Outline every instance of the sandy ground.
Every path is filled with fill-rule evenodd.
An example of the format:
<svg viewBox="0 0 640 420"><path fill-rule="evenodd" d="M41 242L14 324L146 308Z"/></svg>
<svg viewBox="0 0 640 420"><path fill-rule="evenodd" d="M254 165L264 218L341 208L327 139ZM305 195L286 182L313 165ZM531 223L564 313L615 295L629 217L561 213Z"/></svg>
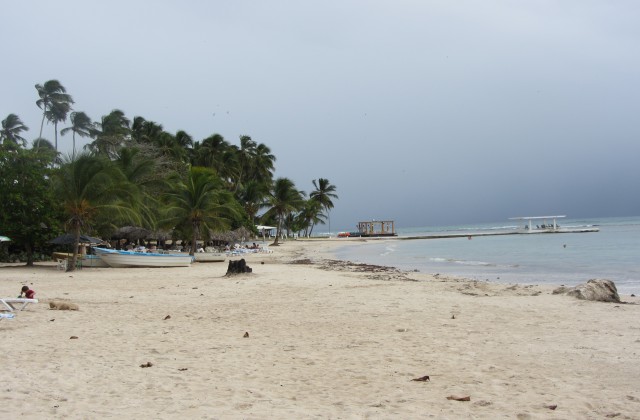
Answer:
<svg viewBox="0 0 640 420"><path fill-rule="evenodd" d="M635 297L622 297L633 305L588 302L551 294L551 288L490 284L334 261L330 256L332 241L292 241L274 249L275 253L248 255L247 260L254 273L226 277L226 263L200 263L188 268L88 268L72 273L59 272L53 263L34 267L10 266L0 267L0 295L15 297L23 284L31 285L40 301L10 319L0 320L1 380L0 408L4 418L345 418L561 418L640 418L640 305ZM56 299L78 304L80 311L51 311L47 302ZM447 400L447 396L471 397L466 401ZM411 380L429 375L430 381Z"/></svg>

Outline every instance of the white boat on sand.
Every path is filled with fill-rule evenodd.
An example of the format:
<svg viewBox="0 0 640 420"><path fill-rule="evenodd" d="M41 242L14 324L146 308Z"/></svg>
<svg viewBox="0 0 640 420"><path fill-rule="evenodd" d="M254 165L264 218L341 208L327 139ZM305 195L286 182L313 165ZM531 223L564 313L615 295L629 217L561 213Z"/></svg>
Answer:
<svg viewBox="0 0 640 420"><path fill-rule="evenodd" d="M149 253L126 251L111 250L102 248L100 249L96 248L96 251L102 260L112 267L188 267L192 263L194 259L191 255L185 254L171 254Z"/></svg>
<svg viewBox="0 0 640 420"><path fill-rule="evenodd" d="M197 252L193 254L196 262L224 262L226 258L225 254L217 253L201 252Z"/></svg>

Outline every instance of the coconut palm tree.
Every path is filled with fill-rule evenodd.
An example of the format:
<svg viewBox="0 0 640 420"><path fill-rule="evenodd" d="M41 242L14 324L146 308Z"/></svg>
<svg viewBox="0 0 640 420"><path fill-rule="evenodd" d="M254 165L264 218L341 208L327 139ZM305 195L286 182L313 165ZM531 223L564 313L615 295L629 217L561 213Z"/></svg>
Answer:
<svg viewBox="0 0 640 420"><path fill-rule="evenodd" d="M141 219L142 225L150 229L155 230L157 217L162 208L157 197L165 191L167 186L166 177L162 175L163 171L159 176L157 169L157 160L144 155L138 148L132 147L127 147L120 149L112 163L117 166L129 185L131 194L136 197L133 201L135 208Z"/></svg>
<svg viewBox="0 0 640 420"><path fill-rule="evenodd" d="M301 219L302 225L305 230L304 236L308 237L311 236L314 227L318 224L324 224L326 216L323 215L324 209L321 204L316 200L310 199L305 201L304 207L300 213L299 218Z"/></svg>
<svg viewBox="0 0 640 420"><path fill-rule="evenodd" d="M271 152L270 148L264 144L261 143L256 146L254 160L252 167L251 179L259 179L269 183L272 179L273 175L274 165L276 158Z"/></svg>
<svg viewBox="0 0 640 420"><path fill-rule="evenodd" d="M53 144L48 140L40 137L33 140L33 149L41 151L48 151L55 154L56 153Z"/></svg>
<svg viewBox="0 0 640 420"><path fill-rule="evenodd" d="M36 101L36 105L43 110L43 116L39 136L41 138L45 119L47 117L50 121L54 121L49 117L58 118L65 107L64 105L52 114L48 114L48 113L54 105L66 104L66 113L70 110L71 106L74 102L71 95L67 94L63 85L57 80L50 80L41 85L36 83L35 87L40 98ZM57 142L56 144L56 152L57 150Z"/></svg>
<svg viewBox="0 0 640 420"><path fill-rule="evenodd" d="M334 206L332 199L338 199L338 195L335 193L336 187L330 183L328 179L323 178L319 178L317 181L313 180L312 182L316 190L310 193L310 199L318 202L327 213L328 218L329 216L329 210L333 208ZM329 220L329 231L331 230L330 223L330 217Z"/></svg>
<svg viewBox="0 0 640 420"><path fill-rule="evenodd" d="M177 183L165 196L167 207L168 219L164 221L167 225L180 226L192 234L190 255L195 254L197 241L204 233L208 235L213 232L228 229L232 219L238 215L232 196L224 187L221 180L212 169L200 167L191 167L185 179Z"/></svg>
<svg viewBox="0 0 640 420"><path fill-rule="evenodd" d="M287 178L277 178L274 183L271 191L267 199L268 204L271 208L262 216L267 218L273 216L277 219L277 225L276 236L273 245L277 247L284 222L286 217L291 213L301 209L304 204L304 193L296 189L294 182Z"/></svg>
<svg viewBox="0 0 640 420"><path fill-rule="evenodd" d="M21 145L22 147L26 146L26 140L21 135L22 131L27 131L28 127L24 124L16 114L9 114L1 123L2 129L0 132L0 144L7 146L6 142L16 146Z"/></svg>
<svg viewBox="0 0 640 420"><path fill-rule="evenodd" d="M269 184L258 180L249 180L240 193L238 199L240 203L243 207L249 219L249 223L253 226L255 225L255 219L258 212L265 204L265 200L269 193Z"/></svg>
<svg viewBox="0 0 640 420"><path fill-rule="evenodd" d="M108 160L102 157L85 154L81 154L75 159L67 159L55 174L54 181L54 189L67 217L66 226L74 235L74 250L72 263L68 267L69 272L75 270L81 231L87 231L91 226L93 221L108 214L110 219L115 222L122 222L127 221L133 224L139 224L140 218L132 205L135 198L119 169Z"/></svg>
<svg viewBox="0 0 640 420"><path fill-rule="evenodd" d="M47 162L50 162L51 167L61 164L62 162L59 155L55 150L54 146L49 140L42 138L36 138L32 143L32 149L37 153L35 154L43 155L48 158Z"/></svg>
<svg viewBox="0 0 640 420"><path fill-rule="evenodd" d="M65 135L69 132L72 132L73 146L72 153L72 157L75 157L76 145L75 138L76 134L82 137L92 137L95 133L94 126L90 118L86 113L82 112L74 112L76 111L70 113L71 126L65 128L60 131L61 135Z"/></svg>
<svg viewBox="0 0 640 420"><path fill-rule="evenodd" d="M215 134L206 138L200 142L196 142L194 145L194 153L192 161L192 165L212 168L218 170L217 160L229 146L229 145L220 134Z"/></svg>
<svg viewBox="0 0 640 420"><path fill-rule="evenodd" d="M239 165L239 171L235 186L234 188L236 193L240 189L245 179L250 173L252 164L255 157L256 147L257 146L256 142L252 140L250 136L242 135L244 136L240 136L240 146L237 150L237 157Z"/></svg>
<svg viewBox="0 0 640 420"><path fill-rule="evenodd" d="M133 140L139 143L152 143L164 132L162 125L155 123L156 122L145 120L143 117L135 116L131 125L131 136Z"/></svg>
<svg viewBox="0 0 640 420"><path fill-rule="evenodd" d="M115 109L110 114L103 116L100 123L94 123L94 128L96 136L95 140L85 147L92 152L114 158L117 154L118 150L124 145L130 137L131 133L130 126L130 121L125 116L123 111Z"/></svg>
<svg viewBox="0 0 640 420"><path fill-rule="evenodd" d="M50 105L49 109L45 113L47 119L54 124L55 148L57 152L58 149L58 123L66 121L68 115L71 109L71 105L66 102L55 102Z"/></svg>

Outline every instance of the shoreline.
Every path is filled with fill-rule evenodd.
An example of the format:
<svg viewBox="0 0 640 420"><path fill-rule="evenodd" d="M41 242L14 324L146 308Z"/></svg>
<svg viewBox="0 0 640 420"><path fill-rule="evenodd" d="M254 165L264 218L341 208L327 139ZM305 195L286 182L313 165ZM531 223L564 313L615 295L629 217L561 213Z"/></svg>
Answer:
<svg viewBox="0 0 640 420"><path fill-rule="evenodd" d="M551 293L551 287L507 285L403 271L387 267L339 261L332 255L333 241L286 241L271 254L248 254L245 259L254 273L225 277L227 263L200 263L188 268L148 269L87 268L73 273L63 273L50 266L0 268L0 290L3 296L14 296L22 283L32 286L40 303L18 313L13 320L0 320L0 347L7 356L2 373L6 412L15 417L33 418L142 417L304 418L309 417L472 417L569 418L600 417L633 418L640 409L640 329L636 328L640 306L587 302ZM50 311L46 302L55 299L78 304L80 311ZM470 396L468 403L446 399L452 395ZM430 382L411 381L429 374Z"/></svg>

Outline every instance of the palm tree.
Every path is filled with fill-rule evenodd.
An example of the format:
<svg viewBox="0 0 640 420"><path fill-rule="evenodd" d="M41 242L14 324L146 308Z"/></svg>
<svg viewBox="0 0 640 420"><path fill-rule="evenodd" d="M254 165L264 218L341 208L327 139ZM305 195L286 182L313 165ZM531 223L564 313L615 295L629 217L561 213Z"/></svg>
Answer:
<svg viewBox="0 0 640 420"><path fill-rule="evenodd" d="M192 148L193 146L193 139L191 135L190 135L186 132L182 130L180 130L176 132L175 136L176 140L183 148L188 149Z"/></svg>
<svg viewBox="0 0 640 420"><path fill-rule="evenodd" d="M117 154L118 150L124 145L131 135L130 122L125 116L124 112L116 109L109 114L102 117L101 122L93 124L96 135L96 139L85 147L95 153L114 158Z"/></svg>
<svg viewBox="0 0 640 420"><path fill-rule="evenodd" d="M33 140L32 145L33 149L43 151L43 150L48 151L55 154L56 153L53 144L48 140L40 137Z"/></svg>
<svg viewBox="0 0 640 420"><path fill-rule="evenodd" d="M240 203L243 207L249 219L249 223L253 226L255 225L255 219L258 212L265 204L265 200L269 193L269 184L256 180L252 180L246 183L246 184L240 193L238 198Z"/></svg>
<svg viewBox="0 0 640 420"><path fill-rule="evenodd" d="M143 117L135 116L131 125L131 136L133 140L139 143L152 143L164 132L162 125L156 123L152 121L146 121Z"/></svg>
<svg viewBox="0 0 640 420"><path fill-rule="evenodd" d="M277 246L285 219L289 214L302 208L304 204L304 193L296 189L294 182L287 178L278 178L275 181L271 192L267 200L270 209L265 213L264 217L276 216L277 226L275 241L272 245Z"/></svg>
<svg viewBox="0 0 640 420"><path fill-rule="evenodd" d="M274 165L276 158L271 152L270 148L261 143L256 146L253 165L252 166L252 170L251 179L259 179L269 183L272 180Z"/></svg>
<svg viewBox="0 0 640 420"><path fill-rule="evenodd" d="M165 176L158 175L157 166L157 160L146 156L138 148L132 147L120 149L113 163L118 167L125 179L131 189L131 193L135 198L133 202L144 226L156 230L155 222L160 211L157 197L165 190L166 184Z"/></svg>
<svg viewBox="0 0 640 420"><path fill-rule="evenodd" d="M311 236L314 227L318 224L324 224L325 217L323 214L324 209L321 204L316 200L310 199L305 201L305 204L299 216L305 231L304 235L307 237Z"/></svg>
<svg viewBox="0 0 640 420"><path fill-rule="evenodd" d="M232 196L224 188L220 179L213 170L201 167L192 167L187 175L186 179L177 183L172 190L166 195L169 218L164 222L177 226L181 226L192 234L190 255L195 254L197 241L205 230L207 234L226 229L230 226L230 219L237 216L237 212L233 204Z"/></svg>
<svg viewBox="0 0 640 420"><path fill-rule="evenodd" d="M332 199L338 199L335 186L330 184L329 180L324 178L319 178L317 181L313 180L312 182L316 190L310 193L310 199L318 202L327 213L327 215L329 218L329 231L331 231L330 222L330 218L328 213L330 209L334 207Z"/></svg>
<svg viewBox="0 0 640 420"><path fill-rule="evenodd" d="M107 214L112 221L129 221L133 223L139 223L140 218L131 206L134 199L122 174L117 167L105 158L82 154L73 160L68 160L61 166L54 179L54 189L67 217L66 226L74 235L73 261L68 268L69 272L75 270L81 231L87 231L94 220Z"/></svg>
<svg viewBox="0 0 640 420"><path fill-rule="evenodd" d="M39 137L42 137L42 134L45 118L49 118L50 121L55 121L48 117L51 117L57 118L64 108L64 106L53 114L47 114L54 105L66 104L67 113L69 111L71 106L74 102L71 95L67 94L66 90L58 80L50 80L41 85L36 83L35 87L40 98L36 101L36 105L43 110L43 115ZM56 143L56 152L57 150L57 141Z"/></svg>
<svg viewBox="0 0 640 420"><path fill-rule="evenodd" d="M239 171L234 189L236 193L242 185L245 178L249 175L255 155L257 144L252 140L250 136L242 135L244 136L240 136L240 147L237 151L237 154L239 166Z"/></svg>
<svg viewBox="0 0 640 420"><path fill-rule="evenodd" d="M58 123L66 121L69 112L71 108L71 104L64 102L54 102L50 107L45 113L48 120L54 124L55 146L56 152L58 149Z"/></svg>
<svg viewBox="0 0 640 420"><path fill-rule="evenodd" d="M70 130L72 133L73 143L72 156L75 157L76 146L75 139L76 133L81 137L92 137L94 134L94 126L89 116L83 112L73 112L70 114L71 126L67 127L61 130L61 135L66 135Z"/></svg>
<svg viewBox="0 0 640 420"><path fill-rule="evenodd" d="M48 140L43 138L36 138L32 143L32 149L37 153L35 154L43 155L48 157L48 162L51 162L52 167L53 166L61 164L62 162L52 143Z"/></svg>
<svg viewBox="0 0 640 420"><path fill-rule="evenodd" d="M26 141L21 135L22 132L28 130L28 128L20 119L16 114L9 114L1 123L2 129L0 132L0 144L5 145L9 142L16 146L21 144L23 148L26 145Z"/></svg>
<svg viewBox="0 0 640 420"><path fill-rule="evenodd" d="M179 144L174 136L167 132L163 132L154 139L153 144L161 156L162 156L176 163L186 162L187 153L187 149L184 148Z"/></svg>

